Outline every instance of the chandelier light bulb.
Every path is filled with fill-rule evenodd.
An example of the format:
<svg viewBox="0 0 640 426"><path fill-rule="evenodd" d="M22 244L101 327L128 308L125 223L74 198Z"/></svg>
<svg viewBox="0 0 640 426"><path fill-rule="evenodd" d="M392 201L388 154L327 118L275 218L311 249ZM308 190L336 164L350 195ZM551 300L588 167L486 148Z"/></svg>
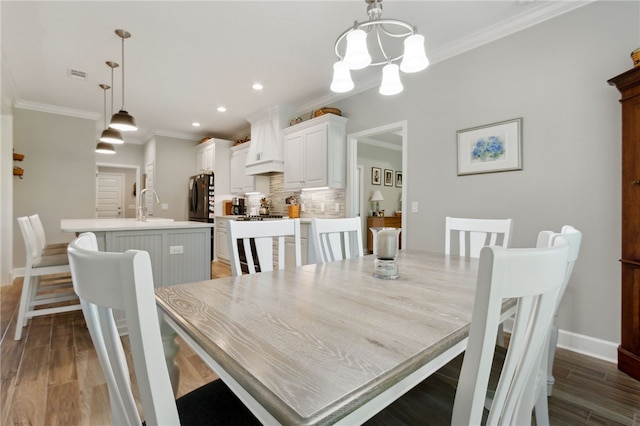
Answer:
<svg viewBox="0 0 640 426"><path fill-rule="evenodd" d="M366 37L367 35L365 31L360 29L357 29L350 32L347 36L347 43L344 61L350 70L356 70L365 68L370 65L372 60L367 48Z"/></svg>
<svg viewBox="0 0 640 426"><path fill-rule="evenodd" d="M427 68L429 64L428 58L427 58L424 46L424 37L419 34L415 34L408 37L404 40L404 53L402 61L400 65L400 70L406 73L413 73L421 71Z"/></svg>
<svg viewBox="0 0 640 426"><path fill-rule="evenodd" d="M399 93L403 91L403 86L400 80L399 71L399 67L397 64L389 63L385 65L382 71L383 75L381 85L379 89L379 93L383 95L394 95Z"/></svg>
<svg viewBox="0 0 640 426"><path fill-rule="evenodd" d="M348 67L344 61L336 61L333 66L334 73L330 88L334 92L339 93L343 93L348 92L354 88L354 84L351 78L350 71Z"/></svg>

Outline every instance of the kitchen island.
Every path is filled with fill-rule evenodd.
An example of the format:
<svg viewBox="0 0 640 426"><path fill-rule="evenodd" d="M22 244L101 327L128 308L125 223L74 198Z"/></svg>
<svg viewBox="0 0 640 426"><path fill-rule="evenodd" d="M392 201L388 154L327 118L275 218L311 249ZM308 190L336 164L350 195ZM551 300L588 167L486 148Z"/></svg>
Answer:
<svg viewBox="0 0 640 426"><path fill-rule="evenodd" d="M74 233L91 232L96 234L100 251L121 252L131 249L147 250L151 258L155 287L181 283L211 279L211 235L213 223L186 221L173 221L172 219L150 218L146 221L140 221L133 219L61 219L61 231Z"/></svg>

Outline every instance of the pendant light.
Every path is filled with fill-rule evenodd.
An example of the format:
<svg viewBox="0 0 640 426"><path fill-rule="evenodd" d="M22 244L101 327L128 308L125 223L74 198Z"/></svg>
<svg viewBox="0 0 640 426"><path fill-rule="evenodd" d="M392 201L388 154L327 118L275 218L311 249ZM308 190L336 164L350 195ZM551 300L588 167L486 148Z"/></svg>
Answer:
<svg viewBox="0 0 640 426"><path fill-rule="evenodd" d="M99 141L94 152L102 154L115 154L116 152L112 144L107 142ZM104 84L100 84L99 87L103 89L104 97L104 118L105 128L107 128L106 111L106 91L111 87Z"/></svg>
<svg viewBox="0 0 640 426"><path fill-rule="evenodd" d="M137 128L134 117L129 114L125 109L125 72L124 68L125 64L124 59L124 43L125 39L130 38L131 34L125 30L119 29L114 31L122 40L122 106L119 112L113 115L111 120L110 127L120 131L136 131Z"/></svg>
<svg viewBox="0 0 640 426"><path fill-rule="evenodd" d="M101 142L106 142L112 144L123 144L124 140L122 135L120 131L113 128L107 127L105 122L105 128L102 133L100 139ZM114 90L113 87L114 79L113 75L114 69L120 65L114 62L108 61L106 63L111 69L111 106L110 111L113 115L113 94ZM105 112L105 119L106 121L106 110Z"/></svg>

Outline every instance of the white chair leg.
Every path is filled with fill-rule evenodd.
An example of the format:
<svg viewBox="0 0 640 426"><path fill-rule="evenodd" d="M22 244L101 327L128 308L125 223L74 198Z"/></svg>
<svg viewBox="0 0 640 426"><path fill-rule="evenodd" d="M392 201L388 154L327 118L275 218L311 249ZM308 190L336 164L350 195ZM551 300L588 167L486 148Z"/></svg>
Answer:
<svg viewBox="0 0 640 426"><path fill-rule="evenodd" d="M547 367L547 396L551 396L555 380L553 376L553 366L556 349L558 338L558 328L554 320L551 326L549 340L548 356Z"/></svg>
<svg viewBox="0 0 640 426"><path fill-rule="evenodd" d="M23 285L21 295L20 304L18 310L18 316L16 322L16 329L15 333L14 340L20 340L22 335L22 330L26 323L26 311L27 311L31 301L30 299L32 292L32 279L30 269L27 268L23 281Z"/></svg>

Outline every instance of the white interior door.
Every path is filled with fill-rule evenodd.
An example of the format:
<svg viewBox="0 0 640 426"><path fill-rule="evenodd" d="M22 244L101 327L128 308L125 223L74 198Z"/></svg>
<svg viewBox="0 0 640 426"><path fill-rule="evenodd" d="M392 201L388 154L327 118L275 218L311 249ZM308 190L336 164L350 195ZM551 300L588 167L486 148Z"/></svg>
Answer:
<svg viewBox="0 0 640 426"><path fill-rule="evenodd" d="M102 172L97 174L96 191L96 218L121 218L123 213L124 197L124 175L116 173L108 173Z"/></svg>

